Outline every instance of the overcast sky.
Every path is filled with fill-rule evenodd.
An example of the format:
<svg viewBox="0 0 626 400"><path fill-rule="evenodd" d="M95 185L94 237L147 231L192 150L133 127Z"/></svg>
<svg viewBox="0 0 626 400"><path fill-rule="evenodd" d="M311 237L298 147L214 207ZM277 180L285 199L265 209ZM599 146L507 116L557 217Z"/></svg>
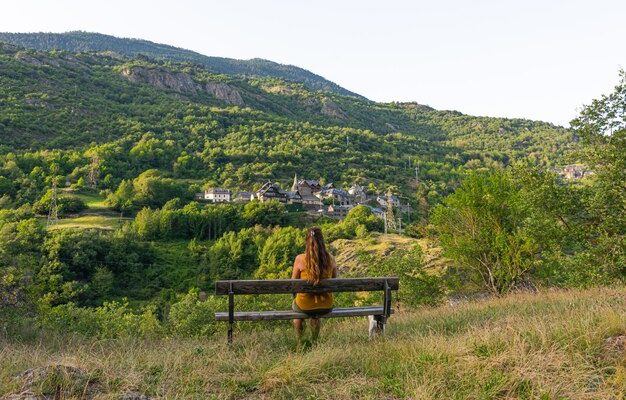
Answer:
<svg viewBox="0 0 626 400"><path fill-rule="evenodd" d="M626 1L593 0L455 1L283 0L161 1L10 0L1 2L0 31L21 32L58 32L81 30L145 39L189 49L208 55L246 59L258 57L306 68L370 99L380 101L415 101L441 109L454 109L468 114L538 119L565 125L575 116L578 108L600 94L610 91L617 82L619 67L626 67Z"/></svg>

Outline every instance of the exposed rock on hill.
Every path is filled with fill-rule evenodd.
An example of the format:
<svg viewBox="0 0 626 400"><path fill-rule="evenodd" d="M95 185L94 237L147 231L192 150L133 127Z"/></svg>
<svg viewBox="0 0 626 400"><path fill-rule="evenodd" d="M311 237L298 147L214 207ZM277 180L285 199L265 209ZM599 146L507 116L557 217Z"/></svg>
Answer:
<svg viewBox="0 0 626 400"><path fill-rule="evenodd" d="M176 91L180 93L196 93L198 85L194 82L190 75L183 73L173 73L161 70L141 68L124 68L121 72L122 76L135 83L146 83L160 89L167 89Z"/></svg>
<svg viewBox="0 0 626 400"><path fill-rule="evenodd" d="M191 75L184 73L175 73L158 69L124 67L120 72L122 76L132 82L139 83L146 83L160 89L172 90L184 94L196 94L199 92L205 92L226 103L241 106L245 104L239 91L226 83L220 82L208 82L203 86L193 80Z"/></svg>
<svg viewBox="0 0 626 400"><path fill-rule="evenodd" d="M336 103L329 99L324 99L322 103L322 107L320 112L324 115L340 119L346 119L347 117L346 113L339 107Z"/></svg>
<svg viewBox="0 0 626 400"><path fill-rule="evenodd" d="M225 83L219 82L208 82L205 86L206 91L211 94L217 98L230 104L242 106L244 103L241 95L238 90L229 85Z"/></svg>

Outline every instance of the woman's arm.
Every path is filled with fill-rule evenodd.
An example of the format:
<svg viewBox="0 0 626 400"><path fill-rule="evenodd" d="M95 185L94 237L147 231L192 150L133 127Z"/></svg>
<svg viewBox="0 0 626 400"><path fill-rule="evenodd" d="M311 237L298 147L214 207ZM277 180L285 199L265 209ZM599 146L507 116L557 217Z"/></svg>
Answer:
<svg viewBox="0 0 626 400"><path fill-rule="evenodd" d="M301 256L299 254L294 261L291 278L294 279L300 279L301 274L300 263Z"/></svg>
<svg viewBox="0 0 626 400"><path fill-rule="evenodd" d="M300 263L300 255L298 255L294 261L294 263L292 271L292 279L300 279L301 274ZM294 294L293 292L293 298L297 297L296 296L295 292Z"/></svg>
<svg viewBox="0 0 626 400"><path fill-rule="evenodd" d="M331 256L332 257L333 269L332 274L332 278L336 278L337 276L337 267L335 258Z"/></svg>

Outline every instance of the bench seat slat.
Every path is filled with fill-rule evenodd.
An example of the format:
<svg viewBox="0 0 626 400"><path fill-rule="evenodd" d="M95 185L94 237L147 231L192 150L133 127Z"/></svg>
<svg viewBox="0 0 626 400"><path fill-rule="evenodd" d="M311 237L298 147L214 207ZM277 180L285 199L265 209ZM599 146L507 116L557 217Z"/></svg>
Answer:
<svg viewBox="0 0 626 400"><path fill-rule="evenodd" d="M377 277L375 278L341 278L325 279L321 281L319 285L312 285L305 280L297 279L255 280L227 280L215 282L215 291L216 295L224 295L228 294L231 286L234 294L277 294L300 293L344 292L376 291L385 289L385 281L387 281L391 290L398 290L399 284L399 277Z"/></svg>
<svg viewBox="0 0 626 400"><path fill-rule="evenodd" d="M296 318L307 319L311 317L306 314L300 313L290 310L282 310L280 311L247 311L234 313L234 320L239 321L275 320L287 320ZM322 318L331 318L374 315L384 315L384 308L381 306L368 306L366 307L340 308L334 308L331 312L319 317ZM217 312L215 315L215 321L228 321L228 312ZM393 313L393 309L390 311Z"/></svg>

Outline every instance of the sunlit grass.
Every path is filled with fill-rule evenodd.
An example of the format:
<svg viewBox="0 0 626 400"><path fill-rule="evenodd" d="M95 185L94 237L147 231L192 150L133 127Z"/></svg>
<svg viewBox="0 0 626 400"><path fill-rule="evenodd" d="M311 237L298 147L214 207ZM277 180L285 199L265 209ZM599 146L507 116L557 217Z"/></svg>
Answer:
<svg viewBox="0 0 626 400"><path fill-rule="evenodd" d="M85 215L80 217L59 219L54 225L50 225L48 229L80 228L86 228L108 230L114 230L130 220L129 218L125 218L97 215Z"/></svg>
<svg viewBox="0 0 626 400"><path fill-rule="evenodd" d="M81 199L85 203L89 209L96 210L100 210L107 209L106 199L104 197L93 191L89 191L85 190L80 192L71 192L67 195Z"/></svg>
<svg viewBox="0 0 626 400"><path fill-rule="evenodd" d="M294 351L294 339L288 322L256 323L257 330L236 330L233 348L226 345L225 325L221 325L216 335L205 339L132 339L101 341L72 338L49 338L36 343L23 343L7 339L0 341L0 394L16 390L18 383L11 377L28 368L59 363L78 367L98 377L99 389L105 398L114 397L130 389L162 398L266 398L477 399L508 398L535 399L622 399L626 393L626 360L623 350L608 348L605 339L626 334L626 288L513 295L506 298L399 313L391 318L385 338L369 340L367 336L367 322L364 318L325 322L321 341L311 349L301 352Z"/></svg>

